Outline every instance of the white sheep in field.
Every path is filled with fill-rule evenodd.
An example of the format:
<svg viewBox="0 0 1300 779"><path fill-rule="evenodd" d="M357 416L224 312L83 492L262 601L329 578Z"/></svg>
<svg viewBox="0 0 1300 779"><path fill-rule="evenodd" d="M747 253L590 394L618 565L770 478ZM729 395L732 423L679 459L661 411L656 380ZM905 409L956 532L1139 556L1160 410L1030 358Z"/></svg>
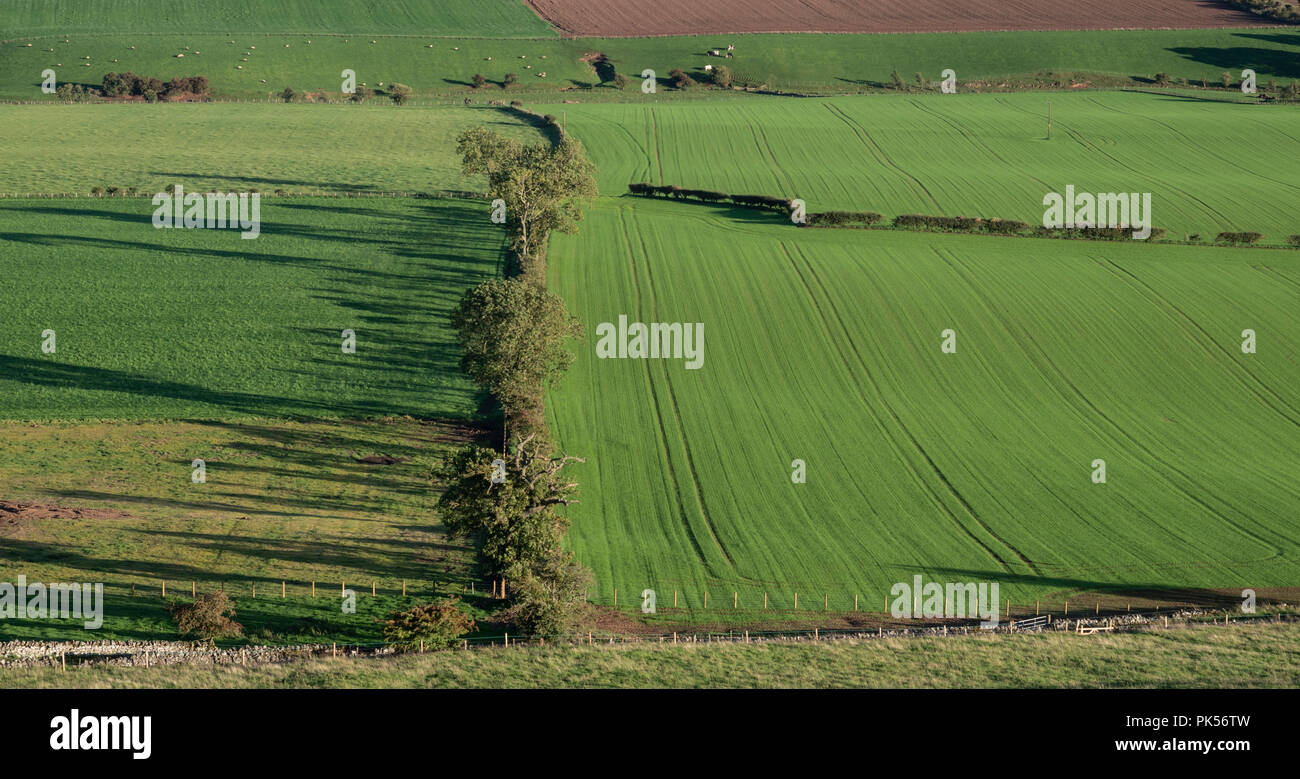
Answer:
<svg viewBox="0 0 1300 779"><path fill-rule="evenodd" d="M706 72L710 72L714 69L712 65L706 65L705 64L704 69Z"/></svg>

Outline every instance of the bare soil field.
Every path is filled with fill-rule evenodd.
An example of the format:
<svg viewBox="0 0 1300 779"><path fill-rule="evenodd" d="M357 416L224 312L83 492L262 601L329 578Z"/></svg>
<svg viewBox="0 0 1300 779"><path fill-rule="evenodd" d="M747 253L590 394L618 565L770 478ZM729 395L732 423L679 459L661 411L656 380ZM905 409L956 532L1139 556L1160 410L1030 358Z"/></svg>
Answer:
<svg viewBox="0 0 1300 779"><path fill-rule="evenodd" d="M705 4L691 0L662 0L649 6L636 0L525 0L542 17L567 34L578 36L623 37L665 35L786 32L881 33L1049 30L1168 29L1265 26L1270 22L1211 0L1065 0L811 0L714 0Z"/></svg>

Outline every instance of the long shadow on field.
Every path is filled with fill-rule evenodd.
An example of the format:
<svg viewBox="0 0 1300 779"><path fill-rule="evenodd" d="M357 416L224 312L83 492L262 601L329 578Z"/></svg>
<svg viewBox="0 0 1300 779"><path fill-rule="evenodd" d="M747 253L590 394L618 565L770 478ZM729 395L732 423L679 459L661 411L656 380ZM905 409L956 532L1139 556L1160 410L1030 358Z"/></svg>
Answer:
<svg viewBox="0 0 1300 779"><path fill-rule="evenodd" d="M1205 78L1210 84L1219 81L1219 72L1225 70L1232 73L1234 81L1239 78L1241 70L1249 68L1281 78L1300 78L1300 54L1283 50L1241 46L1243 47L1172 47L1167 50L1185 58L1214 68L1216 72L1206 74Z"/></svg>
<svg viewBox="0 0 1300 779"><path fill-rule="evenodd" d="M166 251L169 256L196 259L209 268L216 262L254 262L305 269L319 285L304 288L336 310L328 319L291 328L295 347L308 344L304 359L280 362L272 371L303 376L302 386L318 385L322 376L363 388L359 398L309 400L264 393L219 390L105 368L78 366L0 354L0 377L42 386L123 392L199 402L250 415L352 417L406 415L423 418L464 403L466 388L459 367L459 345L449 338L412 337L413 333L441 334L445 318L469 286L498 273L505 259L504 234L489 221L487 209L477 202L444 200L415 207L407 205L387 211L355 205L287 204L291 208L365 218L365 230L286 223L273 218L279 207L268 208L259 240L234 242L237 248L165 246L156 242L119 240L95 236L0 232L0 240L36 245L141 252ZM284 238L366 245L395 260L384 269L292 253L250 250L249 244L279 248L288 244ZM60 207L28 206L26 210L149 223L149 215ZM343 329L355 330L358 351L346 355L340 347Z"/></svg>
<svg viewBox="0 0 1300 779"><path fill-rule="evenodd" d="M1226 608L1238 606L1243 602L1241 596L1205 588L1172 586L1167 583L1121 583L1065 577L1041 576L1008 573L1002 571L927 567L923 570L917 567L914 572L924 574L932 582L935 578L961 581L1018 584L1040 587L1051 586L1062 590L1104 595L1110 597L1122 597L1141 602L1188 604L1208 608Z"/></svg>
<svg viewBox="0 0 1300 779"><path fill-rule="evenodd" d="M789 224L789 217L779 211L744 207L720 203L712 203L690 199L683 199L679 200L665 197L647 197L625 193L619 197L635 200L646 200L686 204L693 207L711 212L712 216L724 218L730 221L767 224Z"/></svg>
<svg viewBox="0 0 1300 779"><path fill-rule="evenodd" d="M300 179L274 178L251 176L235 176L214 174L209 172L149 171L150 175L211 180L218 180L248 184L308 186L324 190L347 191L374 191L378 189L375 185L352 182L337 182L315 181Z"/></svg>

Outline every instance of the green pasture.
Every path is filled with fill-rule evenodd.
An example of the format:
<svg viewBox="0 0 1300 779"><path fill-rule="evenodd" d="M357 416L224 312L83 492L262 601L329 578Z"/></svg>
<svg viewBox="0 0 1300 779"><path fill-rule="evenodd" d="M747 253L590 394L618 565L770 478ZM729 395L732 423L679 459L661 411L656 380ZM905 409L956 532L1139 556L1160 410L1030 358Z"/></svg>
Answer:
<svg viewBox="0 0 1300 779"><path fill-rule="evenodd" d="M346 418L396 416L474 418L485 397L461 372L448 314L467 288L499 272L505 249L504 232L490 221L485 200L337 198L267 199L261 203L261 235L248 240L232 229L156 229L152 223L153 207L147 197L0 201L0 274L6 279L4 316L0 317L0 418L29 420L283 417ZM343 330L355 331L356 353L343 352ZM46 329L55 331L55 353L44 351Z"/></svg>
<svg viewBox="0 0 1300 779"><path fill-rule="evenodd" d="M587 328L575 365L547 401L553 430L567 452L589 458L575 470L583 502L570 508L572 547L596 575L595 601L637 609L643 588L655 589L659 606L676 590L684 608L730 608L736 592L742 609L791 609L797 592L803 609L850 610L857 595L864 610L880 611L892 584L911 580L993 582L1017 605L1087 591L1134 597L1162 589L1293 586L1300 547L1300 444L1300 343L1295 330L1300 255L1287 249L1257 250L870 231L800 230L769 214L672 202L602 198L577 235L552 238L551 283ZM624 315L641 322L700 322L705 326L705 367L688 371L681 360L596 359L596 326ZM1242 333L1256 331L1259 353L1242 354ZM941 352L942 332L956 332L957 353ZM791 481L796 458L806 462L807 483ZM1108 482L1092 482L1096 459L1106 462Z"/></svg>
<svg viewBox="0 0 1300 779"><path fill-rule="evenodd" d="M524 40L468 23L453 31L422 30L418 24L403 25L400 35L370 34L361 22L313 30L292 31L291 27L244 28L232 33L214 32L210 23L181 30L150 28L155 34L125 32L9 34L0 45L0 99L54 100L40 92L43 70L54 69L60 82L99 85L106 71L129 71L163 79L204 74L217 96L265 100L286 88L340 96L342 70L354 69L358 81L373 87L396 81L412 86L418 95L467 97L479 101L564 91L574 100L619 99L663 101L670 69L679 68L704 80L706 65L726 64L740 83L772 89L811 92L859 92L893 85L893 72L914 88L918 72L925 81L938 81L944 68L954 69L960 82L985 90L1023 85L1061 88L1151 83L1157 73L1215 87L1226 70L1237 80L1244 68L1256 69L1261 82L1300 79L1300 33L1284 28L1193 30L937 33L876 35L806 34L562 39L542 31ZM648 67L660 81L657 95L641 97L640 74ZM732 44L738 48L732 60L709 56L709 51ZM614 71L634 80L622 93L611 85ZM483 90L470 89L473 74L482 73L492 84ZM500 88L507 73L517 73L520 82L510 93ZM610 64L597 70L590 61L603 53ZM438 16L449 3L439 3L427 12ZM481 2L460 12L478 15Z"/></svg>
<svg viewBox="0 0 1300 779"><path fill-rule="evenodd" d="M539 132L499 111L448 106L399 108L382 102L370 105L173 104L169 105L29 105L5 107L0 118L0 194L90 193L93 187L136 187L142 195L162 191L170 184L180 184L189 191L334 192L382 191L425 192L442 190L481 191L487 186L482 178L463 176L453 137L468 127L485 125L498 132L532 142L543 139Z"/></svg>
<svg viewBox="0 0 1300 779"><path fill-rule="evenodd" d="M0 35L6 38L18 36L59 36L89 33L129 33L143 36L161 33L228 32L321 32L341 30L369 33L441 35L530 36L555 35L549 26L519 0L476 0L472 4L455 0L396 0L379 4L357 0L187 0L178 3L165 0L78 0L72 3L46 2L39 0L12 0L6 4L6 15Z"/></svg>
<svg viewBox="0 0 1300 779"><path fill-rule="evenodd" d="M877 211L888 216L913 213L1011 218L1042 225L1044 195L1074 185L1077 192L1151 192L1154 224L1180 240L1194 233L1211 242L1219 231L1260 231L1274 244L1300 232L1295 206L1300 194L1300 107L1254 105L1206 100L1192 96L1120 92L1058 94L1030 93L995 95L858 96L827 99L721 101L666 104L565 106L569 130L584 140L597 164L602 195L623 194L631 181L804 198L809 211L840 209ZM1047 140L1049 103L1053 135Z"/></svg>

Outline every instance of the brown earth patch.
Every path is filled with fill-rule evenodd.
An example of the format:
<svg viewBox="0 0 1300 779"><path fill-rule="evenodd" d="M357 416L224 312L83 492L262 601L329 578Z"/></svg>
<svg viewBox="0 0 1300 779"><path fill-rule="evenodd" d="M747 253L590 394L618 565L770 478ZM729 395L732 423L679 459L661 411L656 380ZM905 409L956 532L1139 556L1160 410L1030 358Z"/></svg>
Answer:
<svg viewBox="0 0 1300 779"><path fill-rule="evenodd" d="M66 519L117 519L130 517L126 513L109 509L91 509L59 506L54 504L45 504L23 503L0 500L0 529L22 525L32 521Z"/></svg>
<svg viewBox="0 0 1300 779"><path fill-rule="evenodd" d="M692 0L662 0L651 9L636 0L525 0L538 15L571 36L628 37L666 35L697 35L798 32L868 33L1130 29L1191 29L1277 25L1271 21L1211 0L1147 0L1139 4L1126 0L911 0L905 3L880 0L714 0L705 4Z"/></svg>

